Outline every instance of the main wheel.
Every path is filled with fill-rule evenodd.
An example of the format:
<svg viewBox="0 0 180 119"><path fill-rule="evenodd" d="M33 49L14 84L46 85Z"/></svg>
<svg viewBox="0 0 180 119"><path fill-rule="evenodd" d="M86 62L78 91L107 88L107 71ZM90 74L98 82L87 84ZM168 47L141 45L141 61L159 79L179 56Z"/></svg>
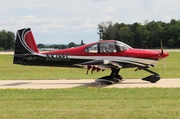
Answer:
<svg viewBox="0 0 180 119"><path fill-rule="evenodd" d="M117 83L121 80L117 79L116 78L115 83Z"/></svg>
<svg viewBox="0 0 180 119"><path fill-rule="evenodd" d="M149 81L152 83L156 83L158 81Z"/></svg>
<svg viewBox="0 0 180 119"><path fill-rule="evenodd" d="M111 85L113 83L109 82L104 83L107 85Z"/></svg>
<svg viewBox="0 0 180 119"><path fill-rule="evenodd" d="M116 78L119 80L122 80L124 78L120 75L119 74Z"/></svg>

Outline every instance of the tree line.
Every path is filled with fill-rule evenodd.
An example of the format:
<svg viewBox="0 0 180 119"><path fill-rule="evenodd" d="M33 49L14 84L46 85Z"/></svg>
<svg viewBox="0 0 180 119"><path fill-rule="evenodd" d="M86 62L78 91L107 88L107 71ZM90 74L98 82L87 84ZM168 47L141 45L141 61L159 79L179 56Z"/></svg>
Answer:
<svg viewBox="0 0 180 119"><path fill-rule="evenodd" d="M138 22L131 24L117 23L113 24L111 21L104 23L106 22L100 22L102 23L98 24L98 28L99 32L98 32L100 39L106 40L111 39L121 41L130 45L133 47L140 48L159 48L160 46L160 41L162 41L164 47L167 48L180 48L180 20L171 19L170 23L166 23L161 21L156 21L158 22L153 21L149 22L147 19L144 23L145 24L137 23Z"/></svg>
<svg viewBox="0 0 180 119"><path fill-rule="evenodd" d="M36 46L38 46L38 48L42 49L47 48L60 49L64 49L74 47L80 46L85 44L83 41L82 39L80 44L73 43L75 42L71 42L67 45L63 44L57 44L47 45L40 43Z"/></svg>
<svg viewBox="0 0 180 119"><path fill-rule="evenodd" d="M13 50L15 45L15 39L14 41L15 37L15 34L13 32L9 31L2 30L1 32L0 30L0 51L5 50Z"/></svg>
<svg viewBox="0 0 180 119"><path fill-rule="evenodd" d="M98 30L99 38L104 40L108 40L111 39L121 41L128 44L133 47L138 48L159 48L160 46L160 41L162 41L164 49L165 48L180 48L180 20L177 20L173 19L168 23L167 23L160 21L153 21L149 22L147 19L144 23L145 24L137 23L138 22L131 24L117 23L113 24L111 21L105 22L101 22L98 26ZM5 50L13 50L15 46L15 33L8 31L4 30L0 31L0 51ZM80 45L84 45L83 41L82 39L80 44L75 44L74 42L70 42L68 45L58 44L60 45L55 44L51 45L46 45L41 43L37 45L40 48L47 48L62 49L79 46Z"/></svg>

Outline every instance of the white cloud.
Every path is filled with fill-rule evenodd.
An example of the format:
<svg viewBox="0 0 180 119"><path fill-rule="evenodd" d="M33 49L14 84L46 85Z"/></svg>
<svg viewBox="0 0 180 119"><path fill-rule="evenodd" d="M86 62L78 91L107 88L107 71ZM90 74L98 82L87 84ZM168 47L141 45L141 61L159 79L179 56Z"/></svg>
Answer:
<svg viewBox="0 0 180 119"><path fill-rule="evenodd" d="M167 15L163 17L163 21L168 22L170 22L171 19L173 19L169 16Z"/></svg>
<svg viewBox="0 0 180 119"><path fill-rule="evenodd" d="M153 7L153 11L157 11L159 9L157 7Z"/></svg>
<svg viewBox="0 0 180 119"><path fill-rule="evenodd" d="M90 21L88 20L78 26L73 27L76 29L81 29L82 28L88 30L86 31L90 31L95 28L96 25Z"/></svg>
<svg viewBox="0 0 180 119"><path fill-rule="evenodd" d="M114 20L113 16L108 15L104 15L103 18L104 21L114 21Z"/></svg>
<svg viewBox="0 0 180 119"><path fill-rule="evenodd" d="M180 7L179 8L180 0L124 0L115 0L111 1L107 0L78 0L74 1L70 0L50 0L52 1L46 0L41 1L33 0L29 1L21 0L7 0L0 3L0 30L9 30L15 32L19 29L26 27L31 27L33 31L37 38L37 42L46 43L56 43L60 39L67 39L60 42L63 43L68 43L74 41L79 41L79 39L84 39L85 42L90 42L99 40L97 33L97 25L102 22L113 21L114 24L116 22L123 23L121 22L130 24L136 22L142 22L147 19L149 21L153 20L158 21L163 20L161 21L169 22L173 18L180 19L179 15Z"/></svg>
<svg viewBox="0 0 180 119"><path fill-rule="evenodd" d="M18 18L27 19L32 19L36 17L33 15L28 15L26 16L21 16Z"/></svg>
<svg viewBox="0 0 180 119"><path fill-rule="evenodd" d="M113 7L107 7L104 12L106 13L104 14L112 14L117 12L117 10Z"/></svg>
<svg viewBox="0 0 180 119"><path fill-rule="evenodd" d="M47 28L43 28L42 31L44 33L51 33L55 31L50 30Z"/></svg>
<svg viewBox="0 0 180 119"><path fill-rule="evenodd" d="M71 19L73 20L70 21L74 22L81 21L84 19L82 17L78 16Z"/></svg>

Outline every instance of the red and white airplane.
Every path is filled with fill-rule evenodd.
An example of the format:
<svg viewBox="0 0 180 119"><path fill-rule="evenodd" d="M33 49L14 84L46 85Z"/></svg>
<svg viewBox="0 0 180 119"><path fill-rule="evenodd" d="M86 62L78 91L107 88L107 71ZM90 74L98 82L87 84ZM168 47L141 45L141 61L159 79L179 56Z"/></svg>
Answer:
<svg viewBox="0 0 180 119"><path fill-rule="evenodd" d="M82 46L71 48L46 52L40 53L37 47L32 33L30 28L25 28L17 31L15 48L13 64L30 65L47 66L68 67L78 67L87 68L87 74L90 69L92 71L90 72L108 69L112 71L109 76L106 76L96 79L97 82L102 82L108 84L116 83L123 79L120 74L119 76L119 71L123 68L138 68L135 70L144 70L152 74L147 77L141 79L153 83L157 82L160 78L159 74L148 69L151 67L154 67L159 60L168 56L169 54L163 51L163 48L159 51L151 50L137 49L133 48L126 44L122 42L113 40L105 40L93 43L87 44Z"/></svg>

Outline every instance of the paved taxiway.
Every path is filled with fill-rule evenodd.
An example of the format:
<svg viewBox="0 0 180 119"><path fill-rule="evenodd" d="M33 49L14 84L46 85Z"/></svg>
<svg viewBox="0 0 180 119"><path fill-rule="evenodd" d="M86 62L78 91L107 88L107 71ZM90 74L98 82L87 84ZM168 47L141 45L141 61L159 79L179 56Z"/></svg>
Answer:
<svg viewBox="0 0 180 119"><path fill-rule="evenodd" d="M114 87L119 88L128 88L145 87L155 87L170 88L174 88L179 87L180 89L180 78L172 79L168 78L170 79L162 79L156 83L152 83L140 80L141 79L127 79L123 81L116 84L110 85L101 84L96 82L92 79L70 80L0 80L0 89L14 88L21 89L44 89L65 88L82 87L98 87L110 88Z"/></svg>

